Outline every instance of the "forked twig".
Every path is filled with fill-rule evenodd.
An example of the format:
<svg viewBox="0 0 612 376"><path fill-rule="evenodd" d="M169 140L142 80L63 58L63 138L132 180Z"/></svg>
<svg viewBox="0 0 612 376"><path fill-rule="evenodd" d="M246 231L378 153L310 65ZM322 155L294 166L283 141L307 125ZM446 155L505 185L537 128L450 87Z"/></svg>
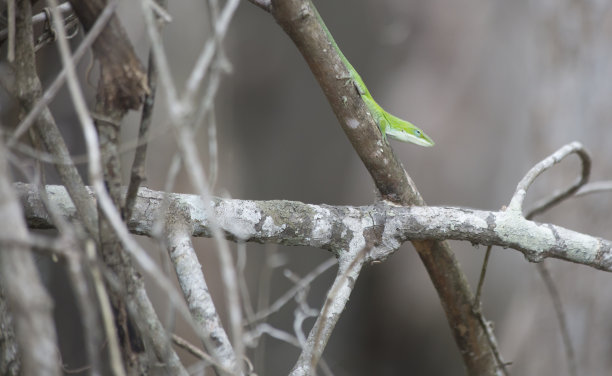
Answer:
<svg viewBox="0 0 612 376"><path fill-rule="evenodd" d="M568 187L555 193L550 197L542 200L533 207L524 218L530 219L534 216L547 210L573 195L587 183L590 174L591 160L583 145L578 142L573 142L563 147L531 168L519 183L507 209L522 212L523 202L527 191L537 177L573 153L578 155L582 163L580 176ZM481 313L480 298L489 257L492 248L488 245L483 264L473 308L475 313L480 319L481 325L487 334L490 343L501 371L507 375L505 363L497 349L496 341L489 326ZM574 352L570 341L566 323L562 312L560 298L549 275L542 268L538 268L553 300L559 320L571 371L575 371Z"/></svg>
<svg viewBox="0 0 612 376"><path fill-rule="evenodd" d="M522 212L523 203L527 191L536 179L540 175L567 157L572 154L578 155L582 163L581 174L575 182L567 188L553 194L552 197L543 200L535 205L535 208L531 209L525 217L527 219L548 209L574 194L577 190L587 182L590 174L591 166L591 159L581 143L577 142L573 142L564 146L551 155L532 167L518 184L507 210Z"/></svg>
<svg viewBox="0 0 612 376"><path fill-rule="evenodd" d="M539 175L572 154L576 154L580 158L581 164L581 172L579 177L568 187L552 194L552 196L541 200L530 210L526 213L525 218L529 220L538 215L559 204L565 200L573 196L577 196L580 189L584 187L588 180L590 175L591 165L591 159L581 143L577 142L573 142L566 145L539 163L530 170L520 182L508 208L516 210L520 210L527 190ZM565 317L560 295L548 270L544 264L538 264L537 269L542 279L553 302L553 306L558 320L568 363L569 369L571 375L577 375L577 370L575 354L569 333L569 329ZM596 187L595 191L601 188Z"/></svg>
<svg viewBox="0 0 612 376"><path fill-rule="evenodd" d="M250 323L262 320L280 309L288 302L301 290L312 283L312 281L338 262L335 258L330 258L318 266L305 276L283 295L277 299L274 303L264 310L257 312Z"/></svg>
<svg viewBox="0 0 612 376"><path fill-rule="evenodd" d="M356 252L347 251L339 257L339 267L337 275L328 294L322 310L317 319L309 335L306 343L295 366L291 372L291 375L309 375L313 374L325 347L338 320L340 315L348 301L350 295L370 247L366 246Z"/></svg>

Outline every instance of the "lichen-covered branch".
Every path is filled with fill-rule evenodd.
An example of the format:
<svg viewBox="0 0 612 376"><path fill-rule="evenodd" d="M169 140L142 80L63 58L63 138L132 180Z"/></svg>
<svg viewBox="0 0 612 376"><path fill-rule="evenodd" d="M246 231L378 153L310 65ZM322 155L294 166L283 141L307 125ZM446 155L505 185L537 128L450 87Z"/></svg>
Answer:
<svg viewBox="0 0 612 376"><path fill-rule="evenodd" d="M303 245L330 250L338 253L343 249L351 249L351 242L373 244L365 259L370 262L383 260L399 248L402 243L411 240L439 240L443 239L464 240L476 244L495 245L520 251L533 263L548 258L555 258L589 266L606 271L612 271L612 241L581 233L552 224L548 224L527 220L516 211L486 211L462 208L444 207L398 207L381 202L374 205L357 207L345 206L315 205L292 201L258 201L215 198L211 203L218 223L228 239L289 245ZM189 210L192 223L192 236L211 236L202 202L198 196L183 194L170 194L141 188L129 228L133 233L149 236L153 234L154 221L162 210L164 197ZM52 225L34 186L18 183L15 187L21 198L29 227L48 228ZM75 216L75 210L64 188L60 186L48 186L47 190L50 200L68 216Z"/></svg>
<svg viewBox="0 0 612 376"><path fill-rule="evenodd" d="M192 316L195 324L204 335L201 338L206 349L221 364L214 364L217 373L221 375L230 374L235 370L238 364L235 353L226 332L223 327L203 274L202 269L193 246L188 216L181 207L171 207L170 213L174 213L166 218L166 232L165 236L169 255L177 275L178 281Z"/></svg>
<svg viewBox="0 0 612 376"><path fill-rule="evenodd" d="M335 326L347 304L361 270L364 264L365 256L368 248L357 249L356 245L350 249L339 258L339 266L335 280L328 293L326 300L308 337L298 360L290 373L291 376L307 376L315 374L316 367Z"/></svg>

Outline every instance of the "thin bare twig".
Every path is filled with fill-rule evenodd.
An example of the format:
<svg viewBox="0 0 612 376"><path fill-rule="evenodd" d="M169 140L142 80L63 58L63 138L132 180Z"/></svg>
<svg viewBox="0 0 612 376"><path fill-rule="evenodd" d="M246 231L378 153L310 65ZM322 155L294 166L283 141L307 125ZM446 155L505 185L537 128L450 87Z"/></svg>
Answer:
<svg viewBox="0 0 612 376"><path fill-rule="evenodd" d="M168 374L180 376L187 376L188 373L174 349L170 346L171 342L170 334L162 325L148 296L143 284L139 283L134 290L130 297L133 298L126 301L129 312L142 330L148 334L147 338L156 357L164 362L165 372ZM187 317L187 321L191 324L189 315L184 315ZM182 307L178 306L177 310L182 313ZM139 318L148 318L145 320L137 321Z"/></svg>
<svg viewBox="0 0 612 376"><path fill-rule="evenodd" d="M250 2L259 7L265 11L269 13L272 11L272 5L270 0L249 0Z"/></svg>
<svg viewBox="0 0 612 376"><path fill-rule="evenodd" d="M478 318L482 328L486 333L486 337L489 343L494 354L495 358L497 362L497 370L496 374L501 374L506 376L511 375L506 367L512 363L505 362L499 350L499 346L496 339L493 329L492 323L486 320L480 309L475 313Z"/></svg>
<svg viewBox="0 0 612 376"><path fill-rule="evenodd" d="M544 212L556 205L569 198L578 196L579 192L584 188L588 180L590 173L591 162L590 157L580 143L574 142L563 147L542 161L532 168L519 184L525 182L522 192L526 192L528 188L539 175L557 163L561 162L565 157L574 153L580 157L581 163L581 171L580 175L572 185L565 189L554 193L550 198L546 198L537 203L534 208L529 211L525 217L527 219L531 219L535 216ZM559 292L556 287L549 271L543 263L537 265L537 269L553 302L553 307L559 324L562 337L570 374L574 376L577 375L577 364L574 350ZM519 192L518 186L515 195ZM524 193L520 193L524 199ZM596 191L600 188L596 186Z"/></svg>
<svg viewBox="0 0 612 376"><path fill-rule="evenodd" d="M154 108L157 85L157 66L152 52L149 50L148 59L147 83L150 91L145 95L138 136L138 140L145 141L138 145L135 152L131 170L131 175L125 201L125 210L124 217L126 221L130 220L137 195L138 189L145 179L145 166L149 133ZM160 8L165 10L167 6L167 0L157 0ZM158 17L158 29L162 27L161 17Z"/></svg>
<svg viewBox="0 0 612 376"><path fill-rule="evenodd" d="M52 314L53 306L52 300L44 288L29 248L21 245L14 244L0 251L0 281L6 301L11 312L17 341L19 348L21 366L20 374L29 375L60 375L59 363L56 355L57 343L57 336ZM0 221L11 226L0 226L0 239L8 235L27 243L28 235L28 229L23 219L23 212L12 186L4 146L0 143L0 193L3 198L3 203L0 207ZM29 9L20 7L24 17L29 16ZM18 15L17 23L20 29L25 26L20 20ZM25 3L30 6L29 0L20 2Z"/></svg>
<svg viewBox="0 0 612 376"><path fill-rule="evenodd" d="M86 251L84 255L79 249L77 244L79 237L73 226L71 226L61 214L55 203L49 200L45 187L37 185L37 191L60 233L62 237L56 242L62 246L62 254L67 261L68 269L68 274L71 280L71 287L74 293L83 324L85 347L86 347L90 373L95 376L101 375L101 362L98 350L103 347L106 341L109 349L109 357L111 361L111 366L115 375L122 375L121 358L115 358L119 353L118 347L114 347L117 343L117 334L114 326L103 325L104 335L99 327L97 308L101 306L102 320L107 319L104 315L109 313L103 307L104 303L108 303L107 291L104 285L94 285L95 294L90 294L90 281L94 284L98 282L94 274L97 270L95 251L92 254L93 242L89 239L85 240Z"/></svg>
<svg viewBox="0 0 612 376"><path fill-rule="evenodd" d="M215 36L206 43L186 83L184 100L186 104L191 104L204 78L217 51L219 41L223 39L227 31L230 22L236 9L240 2L239 0L229 0L220 14L214 25Z"/></svg>
<svg viewBox="0 0 612 376"><path fill-rule="evenodd" d="M47 0L52 12L53 23L58 35L58 46L62 62L66 70L67 81L72 100L83 131L89 160L88 168L90 181L92 184L98 200L98 204L108 220L114 228L123 227L120 218L112 218L115 210L114 204L107 191L103 180L103 176L101 152L99 148L98 136L79 85L73 60L71 58L66 33L63 27L56 0ZM117 235L120 236L120 232L116 231Z"/></svg>
<svg viewBox="0 0 612 376"><path fill-rule="evenodd" d="M27 76L28 87L24 87L14 93L19 99L23 108L27 111L39 105L42 112L39 116L34 116L30 119L36 122L35 133L36 137L41 140L47 150L53 155L55 159L64 161L66 163L56 165L59 176L67 188L77 208L81 222L92 237L97 237L97 229L94 203L90 198L79 173L74 165L70 160L68 149L56 124L51 113L47 107L41 104L41 84L36 72L33 48L25 48L33 42L33 36L30 43L22 43L18 45L20 63L19 68L15 70L18 82L23 74ZM9 146L17 138L12 138L8 142ZM20 127L24 132L26 127Z"/></svg>
<svg viewBox="0 0 612 376"><path fill-rule="evenodd" d="M310 332L306 341L300 340L302 351L298 360L291 371L290 375L313 375L316 367L329 338L348 300L357 278L364 263L367 252L370 247L365 247L356 252L347 251L341 252L339 259L339 268L334 282L327 295L327 297L322 309L318 316L316 321ZM296 332L299 341L301 331L296 328Z"/></svg>
<svg viewBox="0 0 612 376"><path fill-rule="evenodd" d="M110 224L127 250L142 269L155 277L151 279L164 291L186 319L191 323L189 312L183 301L168 278L164 276L162 272L154 261L146 252L130 235L106 190L102 178L101 160L96 131L86 106L76 75L73 62L70 57L68 44L65 38L65 32L61 27L61 20L54 14L54 21L58 30L59 38L60 55L65 66L67 74L67 81L74 104L82 126L89 159L89 176L100 207L108 219ZM58 12L56 8L56 0L48 0L53 12Z"/></svg>
<svg viewBox="0 0 612 376"><path fill-rule="evenodd" d="M245 242L241 241L237 243L237 248L236 253L237 257L236 264L236 268L238 272L239 284L241 295L243 307L247 321L251 321L255 314L249 290L247 281L245 277L246 273L246 268L248 264L247 249Z"/></svg>
<svg viewBox="0 0 612 376"><path fill-rule="evenodd" d="M286 262L282 256L281 257L277 251L278 247L275 245L265 247L265 254L263 263L259 274L257 303L256 308L257 311L262 311L269 306L270 301L272 277L274 269ZM264 337L259 339L258 344L255 348L253 356L253 361L256 369L264 369L265 364L266 344L266 337ZM249 333L245 333L245 337L246 339ZM248 347L248 342L245 338L245 342Z"/></svg>
<svg viewBox="0 0 612 376"><path fill-rule="evenodd" d="M581 174L573 184L567 188L554 194L551 198L543 200L543 202L537 204L525 217L529 219L533 216L555 205L573 194L583 185L587 182L590 174L591 161L588 154L580 142L573 142L564 146L531 168L518 184L514 194L506 210L522 212L523 202L527 191L537 177L567 157L572 154L577 154L580 158L582 165Z"/></svg>
<svg viewBox="0 0 612 376"><path fill-rule="evenodd" d="M257 348L261 347L261 341L264 340L263 334L266 334L271 337L289 344L301 349L302 346L298 338L285 331L276 328L266 323L261 323L257 325L250 331L245 333L245 341L248 346L257 346ZM319 365L324 375L331 376L333 375L329 366L325 360L321 357Z"/></svg>
<svg viewBox="0 0 612 376"><path fill-rule="evenodd" d="M242 359L237 355L242 355L242 318L240 300L238 291L237 276L229 246L219 226L214 218L214 212L211 207L209 198L211 197L207 182L204 173L191 133L187 127L180 127L178 130L178 138L183 159L189 167L187 171L192 183L200 193L205 211L210 214L210 221L212 233L216 243L216 247L221 265L221 274L223 283L227 293L226 302L228 307L232 337L232 343L236 355L236 359Z"/></svg>
<svg viewBox="0 0 612 376"><path fill-rule="evenodd" d="M264 310L257 312L252 321L248 323L252 323L263 319L278 311L296 295L300 291L311 284L316 278L337 263L336 258L330 258L325 261L316 267L306 275L284 294L280 297L269 307Z"/></svg>
<svg viewBox="0 0 612 376"><path fill-rule="evenodd" d="M178 346L186 350L191 354L198 358L211 364L215 364L216 362L214 358L200 349L183 338L175 334L172 334L172 341Z"/></svg>
<svg viewBox="0 0 612 376"><path fill-rule="evenodd" d="M73 226L69 225L60 212L48 198L43 186L39 186L39 196L60 233L62 237L54 243L62 246L61 254L68 260L68 274L72 283L71 287L74 293L78 308L80 312L84 326L84 339L86 343L87 354L93 375L99 375L101 371L100 359L98 354L103 342L103 336L99 328L96 312L95 297L91 296L87 277L82 265L86 264L75 248L78 240L83 238ZM22 101L29 104L36 100L40 92L40 84L34 66L34 47L33 43L31 19L24 20L25 14L20 14L24 23L20 26L19 34L18 55L22 61L15 66L17 73L17 91ZM82 191L86 191L84 185L80 182L68 179L67 186L71 183L78 185ZM48 144L50 135L40 129L39 132ZM47 125L54 129L51 119L46 119ZM88 196L83 202L91 201ZM63 179L67 176L60 174ZM53 151L58 152L59 148ZM21 82L23 78L26 82ZM76 172L74 176L79 176Z"/></svg>
<svg viewBox="0 0 612 376"><path fill-rule="evenodd" d="M236 362L227 335L222 327L207 287L198 259L194 252L190 233L185 232L188 227L189 218L183 218L190 213L184 213L184 209L181 204L170 199L170 195L164 194L161 200L160 209L152 215L153 221L151 236L166 244L182 290L192 316L190 323L195 327L198 336L205 346L214 356L212 363L220 374L231 373L228 368ZM171 192L181 165L181 159L179 155L175 155L168 170L164 192ZM219 342L213 342L210 338L218 338ZM168 213L173 213L172 218L168 218Z"/></svg>
<svg viewBox="0 0 612 376"><path fill-rule="evenodd" d="M487 321L482 312L482 307L481 296L488 264L492 249L492 245L488 245L486 250L476 292L472 309L474 313L479 319L481 326L485 332L491 348L497 361L498 369L503 375L510 375L506 367L506 362L504 361L498 346L492 327L488 321Z"/></svg>
<svg viewBox="0 0 612 376"><path fill-rule="evenodd" d="M16 30L15 25L16 27L15 16L15 0L8 0L7 3L8 30L8 36L7 60L12 63L15 58L15 38Z"/></svg>
<svg viewBox="0 0 612 376"><path fill-rule="evenodd" d="M231 71L231 65L227 59L223 49L222 42L228 27L231 14L235 11L238 1L232 3L228 2L221 15L219 15L218 4L217 0L209 0L209 15L214 35L214 44L209 40L205 46L188 81L184 100L191 109L194 96L197 90L202 84L207 72L211 72L207 87L202 98L193 122L193 127L196 132L208 116L208 143L209 165L209 183L210 191L214 192L218 174L218 153L216 117L213 104L219 87L222 73ZM213 57L215 57L214 65L210 67Z"/></svg>
<svg viewBox="0 0 612 376"><path fill-rule="evenodd" d="M581 172L579 177L567 188L554 193L551 197L544 199L537 203L533 209L529 210L525 217L527 219L531 219L535 216L542 213L559 204L566 199L570 198L586 184L589 178L591 165L591 158L581 144L577 142L573 142L561 148L554 153L537 164L528 172L518 185L514 195L509 205L509 209L522 211L522 204L528 189L538 176L572 154L578 155L581 161ZM537 269L543 280L549 294L553 302L553 306L559 324L571 376L577 374L577 369L575 355L561 300L560 295L556 288L549 272L543 264L539 264Z"/></svg>
<svg viewBox="0 0 612 376"><path fill-rule="evenodd" d="M170 117L181 156L188 168L187 172L191 182L201 196L205 212L210 214L211 231L216 242L216 247L221 265L221 275L227 294L226 303L228 307L230 326L232 330L232 342L237 359L241 359L243 352L241 315L240 300L238 290L236 273L229 248L220 229L214 218L214 213L210 204L210 191L193 137L193 128L186 126L192 102L188 93L184 102L179 102L174 84L168 68L167 60L159 34L155 27L152 13L149 4L151 0L143 0L142 3L149 36L151 40L154 54L159 65L159 74L162 84L166 87L167 99L170 112ZM235 0L229 0L226 4L219 21L220 25L215 27L215 32L220 33L222 27L227 26L239 2ZM190 79L187 84L189 94L189 85L194 82ZM233 364L231 368L240 367L240 364ZM197 62L194 72L199 68Z"/></svg>
<svg viewBox="0 0 612 376"><path fill-rule="evenodd" d="M573 344L569 332L569 327L565 315L565 311L562 303L560 294L557 288L550 272L546 266L546 263L541 263L537 265L537 269L545 285L553 304L553 308L555 312L558 321L566 355L570 376L577 376L578 374L576 357Z"/></svg>
<svg viewBox="0 0 612 376"><path fill-rule="evenodd" d="M105 206L103 198L107 196L102 179L102 172L100 158L100 153L98 147L98 141L94 125L86 105L83 95L79 86L74 63L70 55L70 49L68 45L65 31L60 16L56 0L46 0L51 7L51 11L53 15L53 22L59 36L58 40L58 44L62 61L66 70L68 85L76 111L82 126L88 151L89 161L89 176L95 191L100 197L98 198L102 201L101 206Z"/></svg>
<svg viewBox="0 0 612 376"><path fill-rule="evenodd" d="M489 245L485 251L485 255L481 269L481 271L474 300L474 304L473 309L480 311L481 303L481 295L487 268L489 259L491 252L492 246Z"/></svg>
<svg viewBox="0 0 612 376"><path fill-rule="evenodd" d="M584 187L588 180L590 175L591 161L590 157L581 144L577 142L573 142L561 148L554 153L537 164L526 174L519 184L509 206L513 210L521 210L524 198L529 187L535 180L538 176L558 163L568 156L574 154L578 155L581 161L581 173L574 183L567 188L554 193L551 197L543 199L534 206L525 216L526 219L531 219L535 216L544 212L556 205L569 198L577 196L577 192ZM562 304L560 295L548 270L543 263L537 266L537 270L542 278L553 303L553 307L559 324L568 363L570 375L577 375L577 368L575 354L573 347Z"/></svg>
<svg viewBox="0 0 612 376"><path fill-rule="evenodd" d="M43 22L47 20L47 12L40 12L32 16L32 24L35 25L39 23ZM0 43L2 43L9 34L10 26L5 29L0 29ZM66 2L59 5L60 11L65 13L71 11L70 3ZM11 5L7 3L8 7ZM10 16L8 16L10 22Z"/></svg>
<svg viewBox="0 0 612 376"><path fill-rule="evenodd" d="M219 4L218 0L207 0L208 10L208 16L214 41L216 45L216 54L217 64L224 67L228 68L231 66L225 54L222 42L224 36L224 32L218 32L219 22Z"/></svg>
<svg viewBox="0 0 612 376"><path fill-rule="evenodd" d="M542 200L533 207L524 218L528 219L547 210L573 195L587 182L590 174L591 159L580 143L574 142L563 147L534 166L523 178L519 183L509 205L509 210L522 211L523 201L529 188L538 176L558 163L571 154L577 154L580 158L582 165L580 176L574 183L565 189L554 193L551 197ZM560 299L548 272L543 266L539 266L538 270L543 279L552 299L559 322L570 368L573 376L576 370L574 353L564 316ZM486 267L491 250L491 245L486 250L474 305L475 313L480 316L481 312L480 301L481 287L484 281ZM501 370L506 373L505 364L495 345L494 337L489 338L492 345ZM481 321L487 333L492 333L485 320L481 317Z"/></svg>
<svg viewBox="0 0 612 376"><path fill-rule="evenodd" d="M18 140L29 128L34 122L41 112L55 96L65 81L66 79L66 67L63 67L61 71L41 97L40 97L24 119L20 123L7 141L7 146L12 147ZM73 55L72 60L76 63L81 59L106 25L111 16L112 16L117 5L117 0L109 0L109 1L92 28L83 40Z"/></svg>
<svg viewBox="0 0 612 376"><path fill-rule="evenodd" d="M309 375L315 370L326 344L337 321L347 302L364 262L368 249L364 247L362 250L351 256L346 255L340 256L339 263L338 274L327 296L322 310L309 337L309 343L310 349L304 349L302 354L307 354L306 360L310 355L309 364L310 371L305 375ZM311 342L312 331L315 333ZM296 369L295 367L291 374L295 374ZM301 370L296 372L301 375Z"/></svg>
<svg viewBox="0 0 612 376"><path fill-rule="evenodd" d="M583 196L595 193L606 192L612 192L612 181L598 181L600 182L595 182L587 184L583 186L576 192L575 196Z"/></svg>
<svg viewBox="0 0 612 376"><path fill-rule="evenodd" d="M96 258L96 253L94 243L89 241L86 245L85 252L91 266L91 271L95 293L98 300L104 330L107 336L111 371L114 376L124 376L125 374L116 329L114 322L114 317L106 288L103 281L102 274L100 270L95 262Z"/></svg>
<svg viewBox="0 0 612 376"><path fill-rule="evenodd" d="M183 112L182 104L178 100L178 96L177 91L170 73L169 63L163 47L161 36L157 28L152 10L154 2L151 0L142 0L141 2L143 14L145 17L149 38L151 42L151 50L154 56L158 71L158 76L166 95L166 102L168 105L168 109L173 116L175 116Z"/></svg>
<svg viewBox="0 0 612 376"><path fill-rule="evenodd" d="M257 325L251 330L245 333L245 341L248 346L257 346L257 342L263 334L268 334L269 336L281 341L288 343L300 349L302 346L298 338L285 331L276 328L266 323L262 323Z"/></svg>
<svg viewBox="0 0 612 376"><path fill-rule="evenodd" d="M303 324L308 318L317 317L319 312L308 304L307 297L311 286L306 286L306 288L301 290L295 295L294 300L296 304L294 311L293 329L302 349L306 348L306 336L303 331ZM285 276L295 283L299 281L299 277L289 270L287 268L284 272Z"/></svg>
<svg viewBox="0 0 612 376"><path fill-rule="evenodd" d="M20 355L20 374L29 375L47 374L52 375L60 375L60 368L56 353L58 343L53 317L53 304L51 298L43 286L30 249L24 246L14 244L0 251L0 282L6 301L11 313ZM6 225L0 227L0 238L11 237L26 242L28 238L29 231L24 220L23 208L20 204L11 181L5 146L0 141L0 196L2 200L0 207L0 221ZM31 19L32 8L30 1L21 1L14 5L15 40L18 50L15 55L26 58L33 56L33 41ZM29 77L32 61L20 64L17 80L18 90L29 90L33 77Z"/></svg>
<svg viewBox="0 0 612 376"><path fill-rule="evenodd" d="M212 193L214 190L218 177L219 166L218 149L217 126L216 115L214 108L209 109L208 143L209 165L210 187Z"/></svg>

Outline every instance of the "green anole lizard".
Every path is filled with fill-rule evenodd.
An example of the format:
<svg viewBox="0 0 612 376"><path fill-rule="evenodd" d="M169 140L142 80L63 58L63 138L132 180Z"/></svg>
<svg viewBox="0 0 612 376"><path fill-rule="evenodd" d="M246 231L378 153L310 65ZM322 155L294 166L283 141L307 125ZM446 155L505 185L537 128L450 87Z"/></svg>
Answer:
<svg viewBox="0 0 612 376"><path fill-rule="evenodd" d="M317 10L312 7L325 31L330 42L337 52L350 75L358 92L365 103L371 115L380 128L383 138L386 138L386 135L397 140L405 142L410 142L418 145L430 147L434 145L434 141L421 130L410 122L401 119L385 111L373 98L362 79L358 73L343 54L322 19Z"/></svg>

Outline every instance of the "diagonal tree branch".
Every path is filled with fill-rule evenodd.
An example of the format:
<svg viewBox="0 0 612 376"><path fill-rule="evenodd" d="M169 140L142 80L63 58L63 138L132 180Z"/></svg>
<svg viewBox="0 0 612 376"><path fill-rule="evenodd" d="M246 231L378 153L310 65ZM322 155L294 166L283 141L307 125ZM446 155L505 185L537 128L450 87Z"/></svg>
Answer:
<svg viewBox="0 0 612 376"><path fill-rule="evenodd" d="M169 255L176 271L179 284L193 318L194 322L205 335L202 339L207 350L218 363L214 364L216 372L221 375L232 374L231 370L238 363L236 356L226 332L223 328L220 318L216 310L192 242L190 221L188 215L189 211L177 206L170 206L169 215L166 221L165 236Z"/></svg>
<svg viewBox="0 0 612 376"><path fill-rule="evenodd" d="M410 178L388 144L382 140L381 134L356 90L337 77L350 77L349 73L328 38L317 16L317 11L310 0L272 0L271 14L293 41L302 54L326 96L339 122L371 176L383 199L401 205L425 205L424 201ZM494 374L497 369L496 359L477 316L471 310L474 299L466 279L448 243L439 241L412 241L439 295L455 340L462 355L468 374Z"/></svg>
<svg viewBox="0 0 612 376"><path fill-rule="evenodd" d="M334 282L331 287L321 311L308 337L307 342L299 358L291 372L291 375L313 375L324 349L341 314L347 303L356 281L364 264L367 248L363 248L357 252L346 252L339 259L339 268Z"/></svg>

